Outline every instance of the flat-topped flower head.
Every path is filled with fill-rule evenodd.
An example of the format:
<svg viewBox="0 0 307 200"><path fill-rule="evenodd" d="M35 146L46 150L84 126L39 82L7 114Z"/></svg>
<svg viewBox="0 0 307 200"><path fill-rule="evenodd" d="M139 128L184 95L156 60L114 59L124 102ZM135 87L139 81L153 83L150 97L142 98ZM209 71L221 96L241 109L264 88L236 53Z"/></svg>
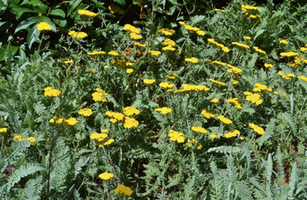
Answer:
<svg viewBox="0 0 307 200"><path fill-rule="evenodd" d="M229 125L227 124L232 124L232 121L231 120L227 118L222 115L221 115L217 117L221 122L224 122L222 123Z"/></svg>
<svg viewBox="0 0 307 200"><path fill-rule="evenodd" d="M161 87L166 89L170 89L174 87L174 84L170 84L167 82L162 82L158 85Z"/></svg>
<svg viewBox="0 0 307 200"><path fill-rule="evenodd" d="M249 126L254 129L255 132L261 135L263 135L265 132L263 128L259 126L252 123L250 123Z"/></svg>
<svg viewBox="0 0 307 200"><path fill-rule="evenodd" d="M130 33L133 33L140 34L140 30L136 28L136 27L129 24L125 24L124 29L126 31Z"/></svg>
<svg viewBox="0 0 307 200"><path fill-rule="evenodd" d="M42 22L37 25L37 29L40 31L50 31L51 30L51 26L47 23L46 22Z"/></svg>
<svg viewBox="0 0 307 200"><path fill-rule="evenodd" d="M142 39L142 36L138 34L134 33L130 33L130 37L135 40L139 40Z"/></svg>
<svg viewBox="0 0 307 200"><path fill-rule="evenodd" d="M7 128L0 128L0 133L6 133L7 132Z"/></svg>
<svg viewBox="0 0 307 200"><path fill-rule="evenodd" d="M188 62L195 64L197 64L199 60L197 58L193 57L189 58L185 58L185 61Z"/></svg>
<svg viewBox="0 0 307 200"><path fill-rule="evenodd" d="M202 127L194 126L192 126L191 129L192 130L196 132L205 133L203 134L208 133L208 131Z"/></svg>
<svg viewBox="0 0 307 200"><path fill-rule="evenodd" d="M145 79L142 81L146 84L152 84L156 82L155 79Z"/></svg>
<svg viewBox="0 0 307 200"><path fill-rule="evenodd" d="M106 172L104 173L99 174L99 178L104 180L108 180L114 177L115 176L111 173Z"/></svg>
<svg viewBox="0 0 307 200"><path fill-rule="evenodd" d="M78 10L78 14L82 16L85 21L88 21L97 16L97 14L93 12L86 10Z"/></svg>
<svg viewBox="0 0 307 200"><path fill-rule="evenodd" d="M251 37L247 36L242 37L246 40L251 40Z"/></svg>
<svg viewBox="0 0 307 200"><path fill-rule="evenodd" d="M289 43L285 40L280 40L280 42L278 43L283 44L287 44Z"/></svg>
<svg viewBox="0 0 307 200"><path fill-rule="evenodd" d="M240 132L238 130L234 130L234 131L226 133L226 134L223 135L227 138L229 138L236 137Z"/></svg>
<svg viewBox="0 0 307 200"><path fill-rule="evenodd" d="M207 109L204 109L201 113L202 115L208 119L213 118L217 115L214 111L211 111Z"/></svg>
<svg viewBox="0 0 307 200"><path fill-rule="evenodd" d="M124 195L131 196L133 192L130 188L123 185L119 185L114 191L116 195L120 195L120 194Z"/></svg>
<svg viewBox="0 0 307 200"><path fill-rule="evenodd" d="M164 115L168 114L172 112L172 109L171 108L163 107L161 108L156 108L155 111L162 113Z"/></svg>
<svg viewBox="0 0 307 200"><path fill-rule="evenodd" d="M67 34L74 38L79 38L83 39L88 36L87 33L83 32L81 32L71 31Z"/></svg>
<svg viewBox="0 0 307 200"><path fill-rule="evenodd" d="M166 28L162 28L164 29L161 29L157 32L160 33L161 33L166 36L173 36L171 35L175 34L175 30Z"/></svg>
<svg viewBox="0 0 307 200"><path fill-rule="evenodd" d="M169 133L170 140L175 141L177 141L179 143L184 143L185 139L185 137L184 137L182 132L178 132L173 130L170 130Z"/></svg>
<svg viewBox="0 0 307 200"><path fill-rule="evenodd" d="M93 114L92 110L89 108L86 108L79 110L78 113L79 114L87 117Z"/></svg>
<svg viewBox="0 0 307 200"><path fill-rule="evenodd" d="M75 120L77 119L73 117L74 118L70 118L66 120L67 119L64 120L63 125L64 127L73 126L79 121Z"/></svg>
<svg viewBox="0 0 307 200"><path fill-rule="evenodd" d="M139 123L136 119L128 117L125 117L123 121L124 127L127 129L134 128L132 127L136 127L140 124Z"/></svg>
<svg viewBox="0 0 307 200"><path fill-rule="evenodd" d="M151 56L157 56L161 55L161 52L159 51L152 50L148 50L148 54Z"/></svg>
<svg viewBox="0 0 307 200"><path fill-rule="evenodd" d="M36 142L36 141L35 137L30 137L26 140L32 143Z"/></svg>
<svg viewBox="0 0 307 200"><path fill-rule="evenodd" d="M44 96L59 97L61 93L61 91L56 89L52 87L46 87L44 90Z"/></svg>
<svg viewBox="0 0 307 200"><path fill-rule="evenodd" d="M105 102L106 100L106 96L109 94L107 93L103 90L99 88L96 88L96 92L92 93L93 100L96 102L98 101Z"/></svg>
<svg viewBox="0 0 307 200"><path fill-rule="evenodd" d="M123 110L123 113L127 116L131 116L135 114L136 115L140 114L140 111L137 109L131 106L127 106L129 107L125 107Z"/></svg>

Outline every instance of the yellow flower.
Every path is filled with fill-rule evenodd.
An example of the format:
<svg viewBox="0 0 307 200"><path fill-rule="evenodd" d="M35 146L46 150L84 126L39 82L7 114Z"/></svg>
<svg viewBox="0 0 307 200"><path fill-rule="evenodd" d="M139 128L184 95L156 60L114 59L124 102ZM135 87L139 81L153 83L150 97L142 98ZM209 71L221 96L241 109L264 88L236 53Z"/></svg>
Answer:
<svg viewBox="0 0 307 200"><path fill-rule="evenodd" d="M115 57L119 55L116 51L112 50L109 52L108 51L108 55L110 55L115 56Z"/></svg>
<svg viewBox="0 0 307 200"><path fill-rule="evenodd" d="M130 33L130 37L135 40L139 40L142 39L142 36L135 33Z"/></svg>
<svg viewBox="0 0 307 200"><path fill-rule="evenodd" d="M254 129L255 132L261 135L263 135L265 133L264 129L259 126L252 123L250 123L249 126Z"/></svg>
<svg viewBox="0 0 307 200"><path fill-rule="evenodd" d="M57 118L55 115L53 118L49 120L50 123L54 123L59 124L63 122L64 120L64 118L62 117Z"/></svg>
<svg viewBox="0 0 307 200"><path fill-rule="evenodd" d="M178 22L181 26L185 25L185 22L181 21Z"/></svg>
<svg viewBox="0 0 307 200"><path fill-rule="evenodd" d="M106 172L101 174L100 173L99 178L100 178L104 180L108 180L114 177L115 176L111 173Z"/></svg>
<svg viewBox="0 0 307 200"><path fill-rule="evenodd" d="M167 82L162 82L158 85L161 87L166 89L170 89L174 87L174 84L170 84Z"/></svg>
<svg viewBox="0 0 307 200"><path fill-rule="evenodd" d="M209 99L209 102L213 103L217 103L219 100L216 98L212 98L214 99Z"/></svg>
<svg viewBox="0 0 307 200"><path fill-rule="evenodd" d="M154 79L145 79L142 81L146 84L152 84L156 82Z"/></svg>
<svg viewBox="0 0 307 200"><path fill-rule="evenodd" d="M284 52L280 53L281 56L286 57L292 57L299 56L299 53L295 52Z"/></svg>
<svg viewBox="0 0 307 200"><path fill-rule="evenodd" d="M127 117L125 117L123 123L125 128L129 129L135 127L137 127L139 124L139 122L133 118Z"/></svg>
<svg viewBox="0 0 307 200"><path fill-rule="evenodd" d="M174 51L177 49L169 45L162 48L164 51Z"/></svg>
<svg viewBox="0 0 307 200"><path fill-rule="evenodd" d="M188 25L186 25L183 27L187 30L196 32L199 31L199 28Z"/></svg>
<svg viewBox="0 0 307 200"><path fill-rule="evenodd" d="M37 141L36 140L34 137L30 137L26 140L30 142L32 143Z"/></svg>
<svg viewBox="0 0 307 200"><path fill-rule="evenodd" d="M87 54L92 57L96 57L101 56L106 54L106 52L104 51L95 51L93 52L88 52Z"/></svg>
<svg viewBox="0 0 307 200"><path fill-rule="evenodd" d="M82 115L87 117L93 114L92 110L89 108L84 108L86 109L82 109L78 111L78 114Z"/></svg>
<svg viewBox="0 0 307 200"><path fill-rule="evenodd" d="M229 132L223 135L227 138L236 137L239 133L239 131L237 130L232 131L234 132Z"/></svg>
<svg viewBox="0 0 307 200"><path fill-rule="evenodd" d="M249 6L251 5L246 5L242 4L241 7L243 11L252 10L257 10L258 8L259 7Z"/></svg>
<svg viewBox="0 0 307 200"><path fill-rule="evenodd" d="M131 196L132 192L133 193L131 189L130 188L123 185L121 185L117 186L117 187L114 191L116 195L122 194L124 195Z"/></svg>
<svg viewBox="0 0 307 200"><path fill-rule="evenodd" d="M193 57L189 58L185 58L185 61L188 62L192 63L197 64L199 60L197 58Z"/></svg>
<svg viewBox="0 0 307 200"><path fill-rule="evenodd" d="M134 70L130 68L126 70L126 73L130 74L130 72L131 74Z"/></svg>
<svg viewBox="0 0 307 200"><path fill-rule="evenodd" d="M219 120L223 122L223 123L229 125L227 124L232 124L232 121L230 119L226 118L222 115L221 115L217 117Z"/></svg>
<svg viewBox="0 0 307 200"><path fill-rule="evenodd" d="M109 67L110 66L106 65L105 64L104 69L108 69Z"/></svg>
<svg viewBox="0 0 307 200"><path fill-rule="evenodd" d="M239 137L240 140L244 140L245 138L241 136L242 137Z"/></svg>
<svg viewBox="0 0 307 200"><path fill-rule="evenodd" d="M303 52L307 51L307 48L303 47L302 47L299 49Z"/></svg>
<svg viewBox="0 0 307 200"><path fill-rule="evenodd" d="M50 31L51 30L51 26L47 23L46 22L42 22L37 25L37 29L40 31Z"/></svg>
<svg viewBox="0 0 307 200"><path fill-rule="evenodd" d="M240 43L236 42L232 42L233 45L240 48L244 49L248 49L249 47L250 46Z"/></svg>
<svg viewBox="0 0 307 200"><path fill-rule="evenodd" d="M266 52L260 49L256 46L254 46L253 49L257 52L263 55L266 55Z"/></svg>
<svg viewBox="0 0 307 200"><path fill-rule="evenodd" d="M196 132L204 133L204 134L208 132L207 130L202 127L192 126L191 129L192 130Z"/></svg>
<svg viewBox="0 0 307 200"><path fill-rule="evenodd" d="M21 142L22 138L22 136L18 135L13 138L17 140L20 142Z"/></svg>
<svg viewBox="0 0 307 200"><path fill-rule="evenodd" d="M175 41L172 40L168 38L164 40L163 45L168 46L176 46Z"/></svg>
<svg viewBox="0 0 307 200"><path fill-rule="evenodd" d="M56 97L60 96L61 92L60 90L55 89L52 87L47 87L44 89L45 93L44 91L44 96L51 96Z"/></svg>
<svg viewBox="0 0 307 200"><path fill-rule="evenodd" d="M240 82L236 80L232 80L231 83L234 84L234 85L239 83Z"/></svg>
<svg viewBox="0 0 307 200"><path fill-rule="evenodd" d="M106 141L101 144L105 146L112 144L114 141L114 139L110 139ZM98 145L101 147L103 146Z"/></svg>
<svg viewBox="0 0 307 200"><path fill-rule="evenodd" d="M273 64L264 63L266 64L263 65L267 68L269 68L273 67Z"/></svg>
<svg viewBox="0 0 307 200"><path fill-rule="evenodd" d="M172 130L169 131L169 136L172 141L177 141L179 143L183 143L185 141L185 137L184 137L182 132L179 132Z"/></svg>
<svg viewBox="0 0 307 200"><path fill-rule="evenodd" d="M202 115L208 119L213 118L217 115L215 112L207 110L208 109L204 109L201 113Z"/></svg>
<svg viewBox="0 0 307 200"><path fill-rule="evenodd" d="M205 32L201 30L200 30L196 32L198 35L203 36L205 35Z"/></svg>
<svg viewBox="0 0 307 200"><path fill-rule="evenodd" d="M152 56L157 56L161 55L161 52L160 51L148 50L148 54Z"/></svg>
<svg viewBox="0 0 307 200"><path fill-rule="evenodd" d="M140 34L140 30L133 26L129 24L125 24L124 29L124 30L130 32L128 33L133 33Z"/></svg>
<svg viewBox="0 0 307 200"><path fill-rule="evenodd" d="M140 114L140 111L137 109L131 106L127 106L129 107L125 107L123 110L123 113L127 116L131 116L135 114L136 115Z"/></svg>
<svg viewBox="0 0 307 200"><path fill-rule="evenodd" d="M7 132L7 128L0 128L0 133L6 133Z"/></svg>
<svg viewBox="0 0 307 200"><path fill-rule="evenodd" d="M246 40L251 40L251 37L247 36L242 37Z"/></svg>
<svg viewBox="0 0 307 200"><path fill-rule="evenodd" d="M202 145L201 145L197 146L198 151L200 149L202 149Z"/></svg>
<svg viewBox="0 0 307 200"><path fill-rule="evenodd" d="M220 9L214 9L214 11L218 11L225 12L224 10Z"/></svg>
<svg viewBox="0 0 307 200"><path fill-rule="evenodd" d="M109 136L105 133L93 133L90 135L90 139L97 140L98 141L102 141Z"/></svg>
<svg viewBox="0 0 307 200"><path fill-rule="evenodd" d="M96 102L99 101L105 102L106 100L105 96L106 96L109 94L107 93L103 90L99 88L96 88L96 92L92 93L93 100Z"/></svg>
<svg viewBox="0 0 307 200"><path fill-rule="evenodd" d="M145 44L141 44L137 42L132 43L136 46L145 48L147 46Z"/></svg>
<svg viewBox="0 0 307 200"><path fill-rule="evenodd" d="M296 77L307 82L307 77L301 75L299 76Z"/></svg>
<svg viewBox="0 0 307 200"><path fill-rule="evenodd" d="M226 83L220 82L213 79L210 79L208 80L215 84L222 86L226 86Z"/></svg>
<svg viewBox="0 0 307 200"><path fill-rule="evenodd" d="M74 38L82 38L82 39L88 36L87 33L83 32L79 32L71 31L67 34Z"/></svg>
<svg viewBox="0 0 307 200"><path fill-rule="evenodd" d="M228 102L234 105L236 108L241 109L242 109L242 107L240 103L239 104L239 99L238 98L234 98L232 99L227 99L227 103Z"/></svg>
<svg viewBox="0 0 307 200"><path fill-rule="evenodd" d="M171 108L163 107L161 108L156 108L155 111L162 113L164 115L165 115L172 112L172 109Z"/></svg>
<svg viewBox="0 0 307 200"><path fill-rule="evenodd" d="M262 103L264 101L260 99L261 95L257 93L253 93L255 94L248 92L244 92L245 96L246 94L246 99L247 101L251 101L251 102L256 104L257 105L258 105Z"/></svg>
<svg viewBox="0 0 307 200"><path fill-rule="evenodd" d="M283 44L287 44L289 43L285 40L280 40L280 42L278 43Z"/></svg>
<svg viewBox="0 0 307 200"><path fill-rule="evenodd" d="M97 16L97 14L93 12L86 10L78 10L78 14L79 14L86 20L88 20Z"/></svg>
<svg viewBox="0 0 307 200"><path fill-rule="evenodd" d="M191 146L191 142L193 144L197 141L194 139L190 139L192 140L188 139L186 142L187 147L188 146Z"/></svg>
<svg viewBox="0 0 307 200"><path fill-rule="evenodd" d="M210 134L210 138L215 138L217 135L218 134Z"/></svg>
<svg viewBox="0 0 307 200"><path fill-rule="evenodd" d="M160 33L161 33L166 36L170 36L174 34L175 34L175 30L166 28L162 28L164 29L161 29L157 32Z"/></svg>
<svg viewBox="0 0 307 200"><path fill-rule="evenodd" d="M86 72L91 73L95 73L97 71L95 70L86 70Z"/></svg>
<svg viewBox="0 0 307 200"><path fill-rule="evenodd" d="M63 126L66 127L70 125L71 126L75 125L78 121L77 122L76 118L70 118L67 120L65 119L63 123Z"/></svg>

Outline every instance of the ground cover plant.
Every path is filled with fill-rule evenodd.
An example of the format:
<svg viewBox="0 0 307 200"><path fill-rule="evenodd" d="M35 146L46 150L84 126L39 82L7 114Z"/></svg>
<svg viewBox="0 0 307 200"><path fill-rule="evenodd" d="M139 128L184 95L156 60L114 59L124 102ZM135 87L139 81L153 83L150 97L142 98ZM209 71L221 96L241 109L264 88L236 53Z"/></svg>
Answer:
<svg viewBox="0 0 307 200"><path fill-rule="evenodd" d="M192 1L111 1L65 1L52 4L35 0L33 6L27 1L2 2L0 31L7 30L1 44L0 74L0 139L1 143L0 160L0 199L307 199L307 167L306 159L307 122L307 59L306 6L290 0L279 4L268 1L258 5L252 1L234 0L222 6L209 1L196 2ZM5 16L8 12L18 15L21 24L8 25ZM29 8L27 17L17 12ZM21 41L22 33L29 35Z"/></svg>

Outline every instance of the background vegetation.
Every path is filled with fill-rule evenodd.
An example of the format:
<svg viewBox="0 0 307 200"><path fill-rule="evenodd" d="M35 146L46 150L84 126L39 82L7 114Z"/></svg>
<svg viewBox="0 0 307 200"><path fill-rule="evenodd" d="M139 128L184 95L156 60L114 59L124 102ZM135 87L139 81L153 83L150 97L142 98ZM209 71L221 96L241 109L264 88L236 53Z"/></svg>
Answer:
<svg viewBox="0 0 307 200"><path fill-rule="evenodd" d="M90 1L82 0L62 1L16 0L8 1L2 0L0 16L0 134L0 199L279 199L307 199L307 172L306 155L307 125L306 117L307 73L306 66L307 60L306 5L301 1L290 0L278 3L269 0L259 2L236 0L226 2L185 0L181 1L140 0ZM78 10L87 10L97 14L94 18L79 14ZM36 26L44 21L50 25L50 30L41 30ZM86 33L86 37L80 38L81 32ZM170 109L164 112L164 106Z"/></svg>

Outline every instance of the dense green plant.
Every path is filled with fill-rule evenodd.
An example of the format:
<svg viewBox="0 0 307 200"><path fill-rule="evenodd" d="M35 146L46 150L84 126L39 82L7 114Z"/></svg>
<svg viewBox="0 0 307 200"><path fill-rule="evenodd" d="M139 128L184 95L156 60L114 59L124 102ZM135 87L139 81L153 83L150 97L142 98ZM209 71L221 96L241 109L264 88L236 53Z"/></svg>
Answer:
<svg viewBox="0 0 307 200"><path fill-rule="evenodd" d="M54 46L48 46L43 37L49 33L42 31L36 36L40 41L32 56L20 55L14 56L17 47L6 41L1 46L5 62L1 62L0 91L0 139L1 143L0 160L0 195L1 199L164 199L302 199L306 198L306 108L307 81L306 72L306 34L303 30L306 22L305 13L307 6L297 6L295 12L289 2L277 5L270 1L257 7L244 6L253 2L235 0L223 8L211 7L208 3L203 13L192 13L193 1L148 1L146 6L140 1L116 1L109 4L96 1L85 7L85 2L73 1L48 7L45 1L36 7L26 3L14 2L14 9L26 9L33 14L36 8L50 18L52 11L66 14L60 18L68 22L64 25L52 17L48 23L66 31L56 33L59 39ZM124 16L137 6L142 16L128 23ZM13 24L16 35L21 32L29 31L29 27ZM78 12L84 9L97 10L98 13ZM36 21L28 25L36 28ZM26 20L21 14L19 20Z"/></svg>

